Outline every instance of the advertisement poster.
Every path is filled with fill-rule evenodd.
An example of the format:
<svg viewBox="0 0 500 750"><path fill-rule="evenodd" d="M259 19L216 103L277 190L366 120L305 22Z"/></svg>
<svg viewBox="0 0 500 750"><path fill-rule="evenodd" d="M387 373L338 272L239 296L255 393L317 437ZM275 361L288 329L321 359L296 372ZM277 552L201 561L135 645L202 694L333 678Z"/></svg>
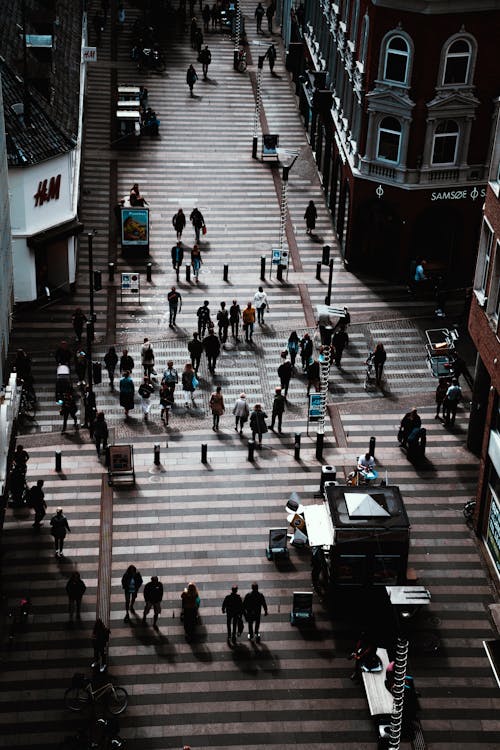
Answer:
<svg viewBox="0 0 500 750"><path fill-rule="evenodd" d="M322 395L319 393L309 394L309 420L312 422L318 421L321 419L323 410L322 407Z"/></svg>
<svg viewBox="0 0 500 750"><path fill-rule="evenodd" d="M142 208L121 208L121 240L122 246L149 246L149 209L140 207Z"/></svg>
<svg viewBox="0 0 500 750"><path fill-rule="evenodd" d="M109 446L109 468L110 472L132 471L132 450L131 445Z"/></svg>

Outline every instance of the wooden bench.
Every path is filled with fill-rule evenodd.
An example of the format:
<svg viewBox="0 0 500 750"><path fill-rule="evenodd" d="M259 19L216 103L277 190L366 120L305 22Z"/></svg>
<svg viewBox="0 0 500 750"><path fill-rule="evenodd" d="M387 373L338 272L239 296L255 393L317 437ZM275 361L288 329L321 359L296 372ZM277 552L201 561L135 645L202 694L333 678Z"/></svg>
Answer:
<svg viewBox="0 0 500 750"><path fill-rule="evenodd" d="M377 648L377 655L380 659L382 664L382 670L378 672L366 672L362 670L361 673L369 707L371 717L387 716L391 714L393 709L393 696L385 686L385 674L389 661L387 651L383 648Z"/></svg>

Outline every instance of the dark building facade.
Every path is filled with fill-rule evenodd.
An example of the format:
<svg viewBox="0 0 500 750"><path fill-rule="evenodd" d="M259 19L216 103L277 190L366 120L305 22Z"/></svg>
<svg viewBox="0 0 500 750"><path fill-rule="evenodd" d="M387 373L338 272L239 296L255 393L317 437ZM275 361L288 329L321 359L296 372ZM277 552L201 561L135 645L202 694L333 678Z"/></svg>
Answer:
<svg viewBox="0 0 500 750"><path fill-rule="evenodd" d="M301 110L347 266L406 281L412 259L426 258L431 272L443 274L449 282L470 284L473 274L478 237L488 175L494 120L500 86L500 69L491 63L497 55L500 0L399 0L306 0L303 10L295 11L287 62L295 80Z"/></svg>

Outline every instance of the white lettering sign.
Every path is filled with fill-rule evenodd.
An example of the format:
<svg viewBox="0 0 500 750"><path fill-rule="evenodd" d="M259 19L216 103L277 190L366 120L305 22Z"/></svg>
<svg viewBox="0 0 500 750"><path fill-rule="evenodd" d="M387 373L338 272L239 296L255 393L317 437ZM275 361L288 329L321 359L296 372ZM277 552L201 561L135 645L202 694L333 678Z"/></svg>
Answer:
<svg viewBox="0 0 500 750"><path fill-rule="evenodd" d="M469 198L474 201L478 198L485 198L486 194L486 187L479 188L475 187L473 188L465 188L457 190L445 191L438 192L434 191L431 194L431 201L448 200L461 200Z"/></svg>

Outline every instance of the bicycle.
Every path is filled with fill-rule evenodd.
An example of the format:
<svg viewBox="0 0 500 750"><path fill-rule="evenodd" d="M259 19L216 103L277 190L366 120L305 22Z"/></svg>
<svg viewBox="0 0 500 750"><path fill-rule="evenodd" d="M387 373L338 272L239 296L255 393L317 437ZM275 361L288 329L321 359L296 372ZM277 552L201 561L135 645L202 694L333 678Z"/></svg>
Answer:
<svg viewBox="0 0 500 750"><path fill-rule="evenodd" d="M59 750L121 750L125 748L125 741L118 735L119 727L116 719L109 719L101 718L95 721L93 725L83 727L77 731L75 735L66 737L62 742Z"/></svg>
<svg viewBox="0 0 500 750"><path fill-rule="evenodd" d="M91 678L86 678L84 674L77 673L73 676L72 685L65 693L64 698L65 706L70 710L78 712L90 704L93 704L101 698L105 697L106 703L106 707L112 715L119 715L127 708L128 702L128 693L124 688L115 686L109 682L93 690Z"/></svg>
<svg viewBox="0 0 500 750"><path fill-rule="evenodd" d="M463 510L463 514L467 524L472 527L475 512L476 504L476 499L471 499L465 503Z"/></svg>
<svg viewBox="0 0 500 750"><path fill-rule="evenodd" d="M36 404L36 395L33 386L25 381L22 381L22 387L19 404L18 417L24 417L32 421L35 418Z"/></svg>

